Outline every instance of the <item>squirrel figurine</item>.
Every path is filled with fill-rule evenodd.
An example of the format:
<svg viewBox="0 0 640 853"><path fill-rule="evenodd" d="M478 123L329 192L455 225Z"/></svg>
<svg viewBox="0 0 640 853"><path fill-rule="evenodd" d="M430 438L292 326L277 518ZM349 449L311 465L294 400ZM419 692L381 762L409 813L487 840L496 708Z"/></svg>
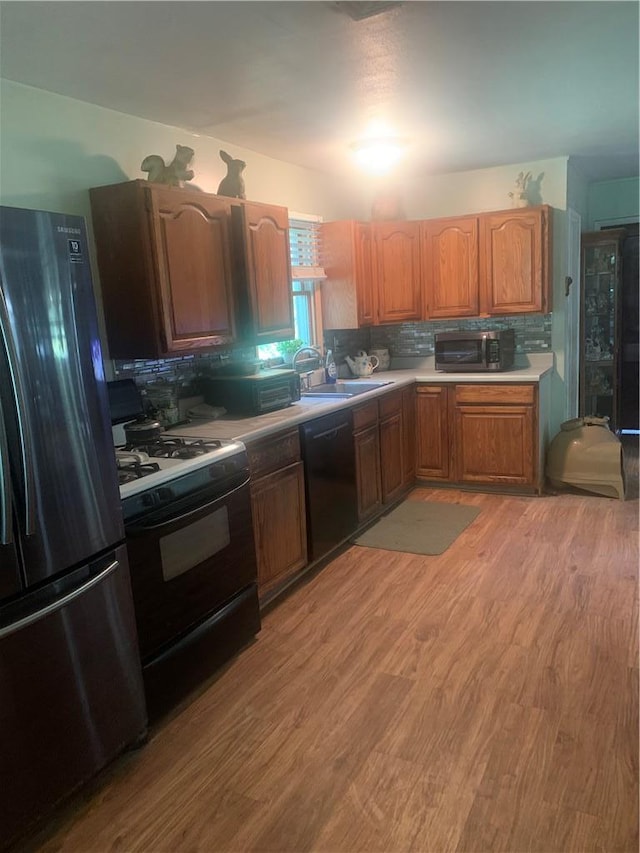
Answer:
<svg viewBox="0 0 640 853"><path fill-rule="evenodd" d="M194 150L187 146L177 145L176 147L176 153L170 164L166 166L163 158L155 154L145 157L141 165L141 170L148 173L148 181L179 187L183 186L183 182L192 180L194 176L193 170L187 169L194 155Z"/></svg>
<svg viewBox="0 0 640 853"><path fill-rule="evenodd" d="M218 187L217 194L234 198L246 199L245 190L245 185L242 173L246 167L246 163L238 159L233 159L225 150L220 150L220 156L227 166L227 175L223 178Z"/></svg>

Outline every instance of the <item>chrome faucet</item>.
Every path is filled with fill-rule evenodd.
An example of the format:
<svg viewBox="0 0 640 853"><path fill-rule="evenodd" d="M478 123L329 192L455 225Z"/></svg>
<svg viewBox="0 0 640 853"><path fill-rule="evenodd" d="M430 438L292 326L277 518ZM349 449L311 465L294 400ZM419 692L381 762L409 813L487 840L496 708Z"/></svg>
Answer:
<svg viewBox="0 0 640 853"><path fill-rule="evenodd" d="M322 363L322 354L319 348L308 345L303 345L293 354L291 366L294 371L298 372L296 367L299 356L305 352L313 353L315 355L319 358L319 363L318 367L320 367ZM303 390L309 390L310 384L310 378L314 370L308 371L300 372L300 381Z"/></svg>
<svg viewBox="0 0 640 853"><path fill-rule="evenodd" d="M292 369L295 370L298 358L303 352L309 352L319 357L320 361L322 360L322 354L319 348L308 345L303 345L295 352L292 358Z"/></svg>

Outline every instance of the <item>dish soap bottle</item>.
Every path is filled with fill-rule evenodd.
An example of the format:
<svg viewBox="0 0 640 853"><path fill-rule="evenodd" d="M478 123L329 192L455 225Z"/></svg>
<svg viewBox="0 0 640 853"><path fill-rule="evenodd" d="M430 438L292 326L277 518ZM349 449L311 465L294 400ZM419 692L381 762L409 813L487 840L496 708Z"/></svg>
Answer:
<svg viewBox="0 0 640 853"><path fill-rule="evenodd" d="M333 355L332 351L333 350L329 349L326 354L325 367L325 381L328 383L335 383L337 379L337 369Z"/></svg>

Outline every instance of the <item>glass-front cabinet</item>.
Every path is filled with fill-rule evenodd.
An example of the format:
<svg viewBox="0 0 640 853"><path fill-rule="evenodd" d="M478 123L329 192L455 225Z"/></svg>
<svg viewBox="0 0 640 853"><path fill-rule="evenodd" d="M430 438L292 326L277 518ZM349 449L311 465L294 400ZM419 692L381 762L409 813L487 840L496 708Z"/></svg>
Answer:
<svg viewBox="0 0 640 853"><path fill-rule="evenodd" d="M610 427L615 430L618 426L620 375L620 332L621 246L625 233L623 228L582 234L581 338L580 367L580 414L610 418Z"/></svg>

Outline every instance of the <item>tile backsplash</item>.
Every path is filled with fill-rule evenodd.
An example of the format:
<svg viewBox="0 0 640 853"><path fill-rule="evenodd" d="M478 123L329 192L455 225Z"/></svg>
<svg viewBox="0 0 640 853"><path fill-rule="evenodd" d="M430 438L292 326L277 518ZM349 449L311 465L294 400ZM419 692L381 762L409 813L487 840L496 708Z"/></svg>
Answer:
<svg viewBox="0 0 640 853"><path fill-rule="evenodd" d="M325 330L324 337L325 347L332 348L338 365L344 362L345 355L352 355L361 349L366 350L384 348L389 349L391 357L426 357L434 354L434 336L437 332L514 328L517 353L551 352L551 314L537 314L501 317L405 323L350 330Z"/></svg>
<svg viewBox="0 0 640 853"><path fill-rule="evenodd" d="M199 375L228 361L250 360L255 358L255 348L250 347L241 349L224 350L205 353L198 353L155 360L112 360L114 379L133 378L142 391L147 384L157 382L171 383L179 386L178 397L190 397L194 392L193 384Z"/></svg>
<svg viewBox="0 0 640 853"><path fill-rule="evenodd" d="M445 331L514 328L517 353L551 352L551 314L541 315L522 315L492 318L407 323L348 330L324 330L324 349L332 349L338 368L348 372L345 362L345 355L354 355L360 350L388 348L392 357L421 357L434 355L434 333ZM206 353L198 353L157 360L113 360L114 379L133 378L142 390L148 383L161 382L178 384L178 397L189 397L198 390L193 385L199 375L227 361L251 360L255 358L255 348L249 347Z"/></svg>

